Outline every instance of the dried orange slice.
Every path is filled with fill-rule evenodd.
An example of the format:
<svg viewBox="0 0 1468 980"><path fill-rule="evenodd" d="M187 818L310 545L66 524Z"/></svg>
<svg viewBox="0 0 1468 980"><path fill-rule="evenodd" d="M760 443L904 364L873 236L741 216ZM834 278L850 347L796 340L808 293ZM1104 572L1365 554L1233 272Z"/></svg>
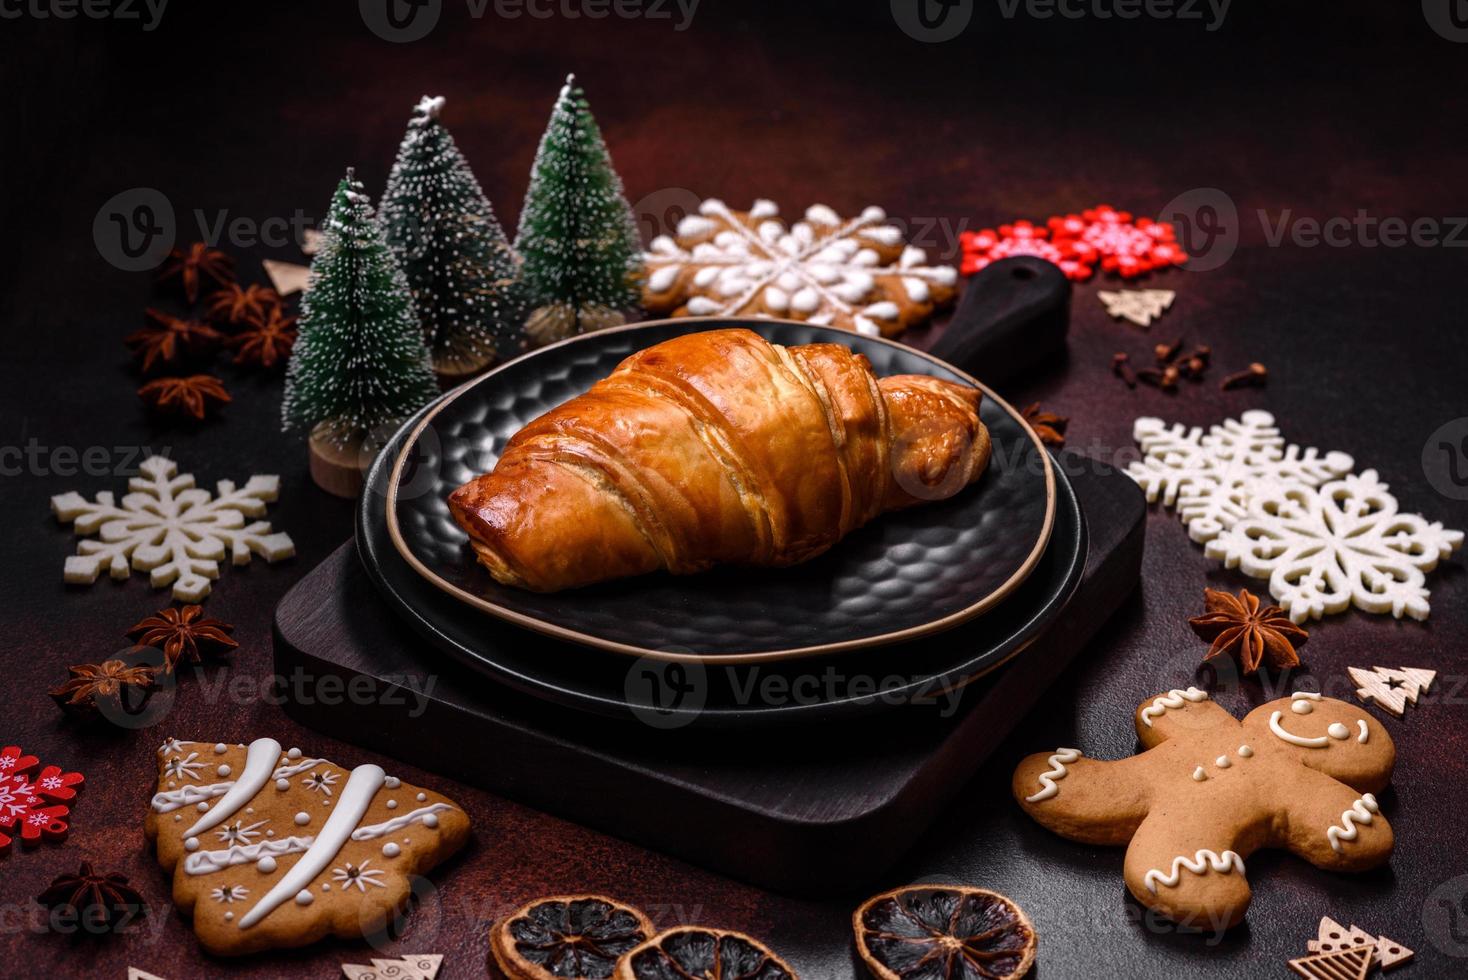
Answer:
<svg viewBox="0 0 1468 980"><path fill-rule="evenodd" d="M1011 899L993 892L972 887L920 885L895 890L872 897L852 914L858 951L874 977L887 980L1015 980L1027 972L1034 961L1038 937L1028 917Z"/></svg>
<svg viewBox="0 0 1468 980"><path fill-rule="evenodd" d="M491 932L491 950L498 967L512 980L604 980L612 976L619 958L651 936L655 931L649 919L639 910L598 894L546 897L530 902L502 920Z"/></svg>
<svg viewBox="0 0 1468 980"><path fill-rule="evenodd" d="M791 967L760 942L743 933L688 925L667 930L648 940L622 957L617 966L616 980L799 980Z"/></svg>

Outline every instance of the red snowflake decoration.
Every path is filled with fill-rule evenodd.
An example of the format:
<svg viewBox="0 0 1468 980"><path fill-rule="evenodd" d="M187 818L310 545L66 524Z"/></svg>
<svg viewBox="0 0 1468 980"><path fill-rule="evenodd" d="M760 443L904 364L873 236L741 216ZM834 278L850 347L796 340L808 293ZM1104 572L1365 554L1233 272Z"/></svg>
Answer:
<svg viewBox="0 0 1468 980"><path fill-rule="evenodd" d="M1067 245L1077 254L1085 256L1094 264L1098 259L1102 269L1128 279L1156 270L1185 263L1188 258L1176 239L1172 224L1135 217L1130 213L1103 204L1080 213L1049 218L1046 229L1057 246Z"/></svg>
<svg viewBox="0 0 1468 980"><path fill-rule="evenodd" d="M7 853L17 831L24 844L34 844L44 837L54 840L63 838L69 829L66 819L70 807L53 802L73 799L84 778L82 774L74 772L64 773L58 766L47 766L33 777L27 774L40 764L37 756L23 755L20 746L9 746L0 751L0 854Z"/></svg>
<svg viewBox="0 0 1468 980"><path fill-rule="evenodd" d="M991 229L960 233L960 242L963 252L961 270L964 275L973 275L997 260L1020 255L1031 255L1058 265L1069 279L1080 281L1088 279L1094 271L1094 251L1080 246L1073 240L1051 241L1049 229L1022 220L1000 226L997 231Z"/></svg>

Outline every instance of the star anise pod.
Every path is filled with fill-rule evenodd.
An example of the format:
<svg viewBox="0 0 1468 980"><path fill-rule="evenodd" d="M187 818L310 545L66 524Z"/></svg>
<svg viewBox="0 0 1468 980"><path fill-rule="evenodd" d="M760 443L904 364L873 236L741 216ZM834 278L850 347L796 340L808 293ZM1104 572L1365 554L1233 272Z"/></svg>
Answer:
<svg viewBox="0 0 1468 980"><path fill-rule="evenodd" d="M141 911L145 903L143 896L129 884L129 878L119 873L97 873L89 862L83 862L76 874L64 874L54 879L51 885L38 896L37 900L41 905L54 910L66 910L66 914L80 920L83 932L108 931L126 916L134 915Z"/></svg>
<svg viewBox="0 0 1468 980"><path fill-rule="evenodd" d="M157 278L159 283L179 279L187 299L191 304L198 299L201 278L206 278L221 286L234 280L234 260L224 252L210 248L202 242L195 242L183 250L177 249L172 250L159 271Z"/></svg>
<svg viewBox="0 0 1468 980"><path fill-rule="evenodd" d="M176 317L149 307L144 312L144 317L152 323L127 336L125 342L131 349L142 354L144 371L150 371L157 363L174 364L184 352L195 353L207 350L224 339L222 334L202 322Z"/></svg>
<svg viewBox="0 0 1468 980"><path fill-rule="evenodd" d="M122 706L124 689L144 692L153 686L156 668L144 665L134 666L119 659L108 659L99 664L86 664L68 667L70 678L49 694L61 709L69 714L89 715L95 712L101 703Z"/></svg>
<svg viewBox="0 0 1468 980"><path fill-rule="evenodd" d="M1283 668L1297 666L1300 662L1296 650L1307 642L1308 632L1290 620L1279 606L1260 607L1260 600L1246 589L1240 591L1237 597L1225 591L1205 589L1206 614L1190 619L1190 626L1199 637L1212 643L1205 659L1235 652L1245 675L1257 671L1266 655L1272 667Z"/></svg>
<svg viewBox="0 0 1468 980"><path fill-rule="evenodd" d="M206 304L207 315L214 321L230 325L237 325L255 317L263 318L270 310L280 305L282 299L276 290L256 284L242 286L236 283L229 283L209 295Z"/></svg>
<svg viewBox="0 0 1468 980"><path fill-rule="evenodd" d="M249 319L245 328L230 340L230 345L236 349L234 363L240 365L252 365L268 369L279 363L283 364L297 341L296 316L287 316L279 306L269 309L267 316Z"/></svg>
<svg viewBox="0 0 1468 980"><path fill-rule="evenodd" d="M203 374L186 377L171 377L155 379L142 386L137 393L153 408L164 413L188 415L198 420L204 420L212 403L227 403L232 400L219 378Z"/></svg>
<svg viewBox="0 0 1468 980"><path fill-rule="evenodd" d="M1030 425L1043 444L1059 448L1065 445L1065 431L1068 425L1069 418L1042 409L1039 402L1032 404L1023 410L1022 416Z"/></svg>
<svg viewBox="0 0 1468 980"><path fill-rule="evenodd" d="M222 653L237 647L238 643L229 636L234 627L219 620L202 616L203 608L197 605L187 605L180 608L170 607L144 619L127 631L126 635L138 645L161 648L165 658L165 670L172 672L180 660L198 663L202 661L201 653Z"/></svg>

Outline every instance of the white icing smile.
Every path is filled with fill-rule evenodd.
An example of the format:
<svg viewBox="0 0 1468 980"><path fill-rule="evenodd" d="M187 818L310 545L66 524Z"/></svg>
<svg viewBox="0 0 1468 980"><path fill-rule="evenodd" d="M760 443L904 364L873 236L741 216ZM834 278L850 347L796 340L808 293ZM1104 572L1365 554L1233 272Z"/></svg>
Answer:
<svg viewBox="0 0 1468 980"><path fill-rule="evenodd" d="M1350 735L1350 730L1343 724L1339 722L1332 723L1327 730L1327 736L1309 737L1301 736L1288 731L1281 723L1284 713L1278 710L1272 713L1269 725L1273 734L1291 744L1308 748L1326 748L1332 739L1345 741Z"/></svg>

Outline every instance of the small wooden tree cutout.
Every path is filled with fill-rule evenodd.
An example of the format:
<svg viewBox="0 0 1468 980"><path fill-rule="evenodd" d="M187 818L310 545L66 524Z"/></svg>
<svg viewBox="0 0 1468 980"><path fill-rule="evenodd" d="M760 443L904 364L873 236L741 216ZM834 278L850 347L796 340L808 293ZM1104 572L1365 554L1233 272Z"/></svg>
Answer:
<svg viewBox="0 0 1468 980"><path fill-rule="evenodd" d="M1371 961L1385 970L1389 970L1412 959L1414 952L1385 936L1374 937L1354 924L1347 928L1327 916L1321 919L1318 931L1318 939L1307 941L1307 949L1314 954L1338 953L1367 945L1372 945Z"/></svg>
<svg viewBox="0 0 1468 980"><path fill-rule="evenodd" d="M1098 291L1098 297L1106 307L1107 313L1114 318L1127 320L1144 328L1170 308L1176 294L1169 290L1123 290L1119 291Z"/></svg>
<svg viewBox="0 0 1468 980"><path fill-rule="evenodd" d="M443 954L411 954L395 959L373 959L371 966L352 964L342 964L342 970L348 980L435 980L443 960Z"/></svg>
<svg viewBox="0 0 1468 980"><path fill-rule="evenodd" d="M1404 715L1407 704L1415 704L1420 694L1430 688L1435 679L1435 671L1418 668L1404 668L1397 669L1374 667L1371 671L1349 666L1348 671L1352 679L1357 685L1356 696L1363 702L1375 701L1377 705L1400 717Z"/></svg>
<svg viewBox="0 0 1468 980"><path fill-rule="evenodd" d="M1365 980L1371 968L1373 945L1363 945L1354 948L1333 952L1316 954L1306 957L1290 960L1289 965L1294 972L1308 980Z"/></svg>

